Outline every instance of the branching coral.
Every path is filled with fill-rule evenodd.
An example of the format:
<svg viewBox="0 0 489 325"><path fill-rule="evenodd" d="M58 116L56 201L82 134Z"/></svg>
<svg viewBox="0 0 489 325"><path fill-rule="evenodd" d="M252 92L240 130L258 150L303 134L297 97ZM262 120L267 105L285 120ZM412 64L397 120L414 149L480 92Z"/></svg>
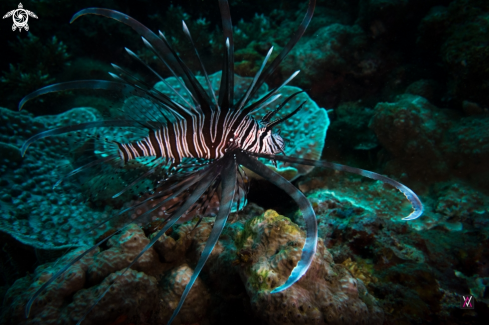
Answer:
<svg viewBox="0 0 489 325"><path fill-rule="evenodd" d="M43 69L35 70L37 69L27 70L23 69L20 65L9 64L10 69L8 72L4 72L0 80L4 85L4 89L15 90L21 95L49 84L53 83L56 80L47 73L43 75Z"/></svg>

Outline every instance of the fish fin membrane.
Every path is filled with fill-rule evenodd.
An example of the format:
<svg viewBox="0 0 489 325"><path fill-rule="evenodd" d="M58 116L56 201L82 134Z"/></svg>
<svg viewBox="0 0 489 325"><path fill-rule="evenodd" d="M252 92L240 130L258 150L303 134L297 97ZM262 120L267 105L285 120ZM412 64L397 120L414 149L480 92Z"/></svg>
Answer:
<svg viewBox="0 0 489 325"><path fill-rule="evenodd" d="M246 153L242 152L237 155L238 163L243 165L254 172L272 183L287 193L298 205L305 221L306 229L306 237L302 252L301 258L292 271L289 277L284 284L272 290L272 293L280 292L291 286L301 278L307 271L311 264L317 248L317 241L318 239L316 215L309 201L301 191L283 177L270 169L266 165L251 157Z"/></svg>

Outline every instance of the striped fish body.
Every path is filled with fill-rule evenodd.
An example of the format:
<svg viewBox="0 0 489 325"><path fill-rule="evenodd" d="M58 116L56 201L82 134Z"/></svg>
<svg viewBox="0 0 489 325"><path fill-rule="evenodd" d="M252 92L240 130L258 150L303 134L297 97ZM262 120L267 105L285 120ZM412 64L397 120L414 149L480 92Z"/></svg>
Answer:
<svg viewBox="0 0 489 325"><path fill-rule="evenodd" d="M164 158L172 162L175 167L185 158L208 159L221 159L229 148L237 148L256 153L275 154L284 151L284 142L281 136L273 132L248 115L243 116L230 110L222 119L220 115L212 113L209 117L199 114L193 115L187 119L181 119L150 131L148 136L138 141L127 143L116 142L120 158L125 162L140 157L147 157Z"/></svg>

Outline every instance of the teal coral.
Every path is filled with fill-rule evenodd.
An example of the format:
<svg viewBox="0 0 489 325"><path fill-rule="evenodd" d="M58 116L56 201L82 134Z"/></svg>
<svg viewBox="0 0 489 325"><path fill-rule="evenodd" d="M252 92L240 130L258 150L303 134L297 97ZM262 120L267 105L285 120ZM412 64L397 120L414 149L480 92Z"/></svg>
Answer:
<svg viewBox="0 0 489 325"><path fill-rule="evenodd" d="M15 154L9 158L3 156L0 168L1 173L0 193L2 210L0 221L0 228L21 242L39 248L49 249L76 246L86 240L93 240L89 235L78 243L68 239L86 232L92 222L108 217L110 211L94 211L84 202L80 195L80 188L70 181L61 184L57 189L53 191L53 186L61 176L58 172L64 173L62 168L72 164L70 150L76 149L79 139L76 135L55 137L32 146L33 155L27 156L20 161L16 161ZM74 121L85 122L97 120L100 116L94 108L79 108L54 116L43 116L37 117L0 108L1 114L0 128L3 132L0 136L0 141L5 142L4 149L6 145L20 147L25 138L48 127L63 126ZM94 235L105 232L106 230L101 229L96 231Z"/></svg>

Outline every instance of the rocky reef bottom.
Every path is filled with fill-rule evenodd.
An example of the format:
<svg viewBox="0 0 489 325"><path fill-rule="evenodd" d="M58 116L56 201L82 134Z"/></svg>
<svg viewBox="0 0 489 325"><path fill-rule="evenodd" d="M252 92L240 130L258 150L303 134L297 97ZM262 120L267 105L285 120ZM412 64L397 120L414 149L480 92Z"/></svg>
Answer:
<svg viewBox="0 0 489 325"><path fill-rule="evenodd" d="M474 324L478 324L489 315L486 287L489 282L489 270L487 200L483 195L456 183L440 184L430 198L424 197L426 213L416 222L400 221L409 211L409 206L404 206L402 194L390 190L376 182L366 182L332 172L314 172L297 184L308 197L317 215L319 235L318 249L310 269L296 284L283 292L271 294L271 290L284 282L299 259L304 241L303 220L294 208L278 212L251 203L242 211L232 215L207 263L173 324ZM166 324L175 309L208 238L213 225L214 218L204 218L197 228L195 220L184 223L167 232L127 272L123 271L153 236L134 224L108 241L106 245L84 257L47 288L33 304L29 319L25 318L25 306L31 295L69 261L83 252L87 247L74 249L56 260L38 266L33 273L19 279L5 292L1 324L75 324L112 282L112 287L87 316L83 324L127 325L132 324ZM475 309L460 309L461 296L472 295ZM344 195L341 189L350 189Z"/></svg>

